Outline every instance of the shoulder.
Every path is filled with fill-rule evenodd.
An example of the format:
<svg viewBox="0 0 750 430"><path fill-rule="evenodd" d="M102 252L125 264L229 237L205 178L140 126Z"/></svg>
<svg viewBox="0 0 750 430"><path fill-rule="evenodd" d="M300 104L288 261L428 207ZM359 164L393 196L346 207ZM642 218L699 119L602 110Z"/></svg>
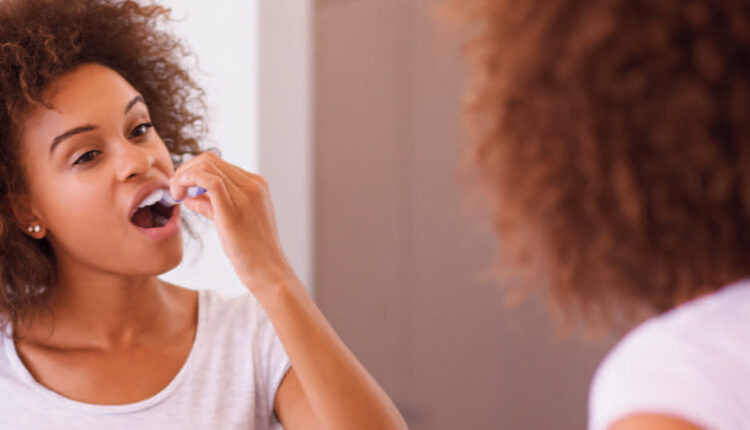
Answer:
<svg viewBox="0 0 750 430"><path fill-rule="evenodd" d="M197 300L199 312L209 323L233 321L245 318L253 318L256 314L258 306L257 302L249 292L240 294L228 294L215 289L207 288L196 289L183 287L166 281L161 280L173 302L179 303L179 307L185 310L195 309L195 304Z"/></svg>
<svg viewBox="0 0 750 430"><path fill-rule="evenodd" d="M251 329L255 329L260 317L263 312L261 306L257 301L249 292L238 295L230 295L211 289L199 290L199 306L203 307L203 313L202 318L205 318L204 323L209 326L214 330L225 329L236 330Z"/></svg>
<svg viewBox="0 0 750 430"><path fill-rule="evenodd" d="M646 412L655 412L676 417L711 428L731 428L736 426L727 423L736 423L735 400L750 401L750 392L746 387L750 380L750 366L745 358L750 351L750 331L742 328L750 324L750 314L744 311L750 304L750 284L733 284L709 295L691 301L645 322L626 335L610 352L595 373L589 395L589 429L594 430L605 429L614 422L626 416Z"/></svg>
<svg viewBox="0 0 750 430"><path fill-rule="evenodd" d="M200 298L200 306L204 309L199 312L204 331L210 332L210 336L214 341L222 342L226 348L235 349L240 345L249 345L255 355L281 346L274 327L263 308L254 296L248 292L238 295L228 295L212 289L199 290Z"/></svg>
<svg viewBox="0 0 750 430"><path fill-rule="evenodd" d="M273 325L257 299L249 293L236 296L228 296L213 290L201 290L201 299L206 309L207 326L211 328L213 339L226 351L221 360L243 362L246 368L252 369L259 410L272 416L273 412L275 394L282 380L291 367L291 363ZM252 359L248 362L246 354L250 354Z"/></svg>
<svg viewBox="0 0 750 430"><path fill-rule="evenodd" d="M608 430L704 430L704 429L684 420L669 415L649 414L648 413L629 416L614 423Z"/></svg>

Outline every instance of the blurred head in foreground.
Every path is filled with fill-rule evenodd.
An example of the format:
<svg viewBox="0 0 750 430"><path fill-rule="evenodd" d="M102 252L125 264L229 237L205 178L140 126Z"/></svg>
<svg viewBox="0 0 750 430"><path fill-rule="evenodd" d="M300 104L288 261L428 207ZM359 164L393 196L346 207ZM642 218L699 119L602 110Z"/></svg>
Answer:
<svg viewBox="0 0 750 430"><path fill-rule="evenodd" d="M702 0L612 0L602 1L554 0L461 0L452 2L450 8L470 24L471 34L465 48L471 64L472 78L465 112L470 146L467 161L492 201L492 221L502 247L497 266L498 273L524 285L544 283L553 299L571 320L580 318L594 327L627 326L750 274L750 80L750 9L746 2Z"/></svg>

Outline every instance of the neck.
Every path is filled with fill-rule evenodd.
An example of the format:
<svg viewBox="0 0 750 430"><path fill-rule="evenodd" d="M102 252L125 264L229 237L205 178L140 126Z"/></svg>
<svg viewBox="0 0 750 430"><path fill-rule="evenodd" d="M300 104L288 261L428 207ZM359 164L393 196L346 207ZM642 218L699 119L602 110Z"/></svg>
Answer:
<svg viewBox="0 0 750 430"><path fill-rule="evenodd" d="M49 342L69 345L76 344L84 348L99 348L106 349L133 344L154 330L163 320L170 302L166 284L154 276L124 276L120 274L106 273L88 268L65 266L60 265L58 269L57 283L50 288L48 309L52 312L41 311L30 325L24 325L29 333L41 335Z"/></svg>

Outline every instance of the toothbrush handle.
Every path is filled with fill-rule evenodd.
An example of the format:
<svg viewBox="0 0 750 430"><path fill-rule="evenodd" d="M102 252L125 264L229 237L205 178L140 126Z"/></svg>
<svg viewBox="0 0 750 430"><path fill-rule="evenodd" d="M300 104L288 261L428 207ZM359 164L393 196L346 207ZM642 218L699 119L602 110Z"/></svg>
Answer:
<svg viewBox="0 0 750 430"><path fill-rule="evenodd" d="M189 197L193 198L201 195L207 192L208 191L204 188L199 186L192 186L187 189L187 197Z"/></svg>
<svg viewBox="0 0 750 430"><path fill-rule="evenodd" d="M205 188L197 186L192 186L187 188L186 195L183 199L179 200L173 200L178 203L182 202L186 198L193 198L201 195L207 192Z"/></svg>

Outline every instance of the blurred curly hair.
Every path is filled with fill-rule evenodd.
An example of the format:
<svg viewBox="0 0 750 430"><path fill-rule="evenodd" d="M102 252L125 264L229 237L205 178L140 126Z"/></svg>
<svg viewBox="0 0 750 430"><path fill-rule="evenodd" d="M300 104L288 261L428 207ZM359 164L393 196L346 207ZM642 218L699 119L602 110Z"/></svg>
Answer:
<svg viewBox="0 0 750 430"><path fill-rule="evenodd" d="M159 23L169 20L170 10L154 4L142 5L133 1L85 0L1 0L0 5L0 281L4 287L0 291L0 320L4 328L10 323L14 325L26 314L36 310L46 302L48 287L55 283L56 263L55 256L47 239L35 240L16 227L10 203L11 196L28 192L21 162L19 136L23 113L30 105L41 104L52 108L40 98L46 87L54 80L82 63L98 63L113 69L125 78L143 97L148 106L152 123L169 150L176 168L185 161L186 156L196 156L202 152L198 141L208 132L204 120L204 92L181 65L180 58L191 55L179 40L158 28ZM192 238L200 240L187 221L184 228Z"/></svg>
<svg viewBox="0 0 750 430"><path fill-rule="evenodd" d="M750 8L748 1L676 0L456 0L447 5L468 26L464 49L470 63L471 81L464 109L469 141L463 168L475 178L483 195L490 196L493 226L502 247L492 272L526 287L542 284L564 321L579 320L591 327L622 328L750 274Z"/></svg>

